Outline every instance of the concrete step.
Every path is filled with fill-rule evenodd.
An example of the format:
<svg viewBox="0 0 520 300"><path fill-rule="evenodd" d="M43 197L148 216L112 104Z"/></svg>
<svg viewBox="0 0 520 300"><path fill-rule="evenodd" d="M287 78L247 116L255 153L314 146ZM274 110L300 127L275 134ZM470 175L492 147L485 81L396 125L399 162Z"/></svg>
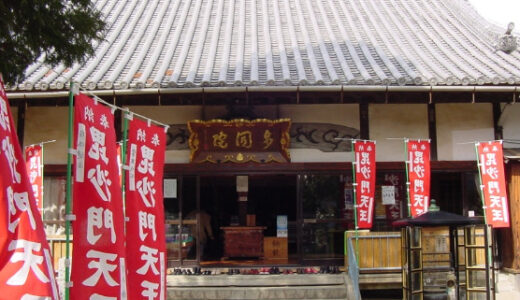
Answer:
<svg viewBox="0 0 520 300"><path fill-rule="evenodd" d="M360 274L359 281L360 289L365 290L377 290L398 289L402 289L402 277L401 273L382 273L380 274Z"/></svg>
<svg viewBox="0 0 520 300"><path fill-rule="evenodd" d="M168 299L281 299L355 299L348 296L352 293L352 287L348 285L350 281L345 273L339 274L297 274L263 275L209 275L205 276L185 275L172 275L167 277L168 285Z"/></svg>
<svg viewBox="0 0 520 300"><path fill-rule="evenodd" d="M171 275L167 277L167 285L173 287L210 286L278 286L333 285L341 285L345 283L344 273L338 274L280 274L258 275L227 275L223 274L213 275Z"/></svg>
<svg viewBox="0 0 520 300"><path fill-rule="evenodd" d="M201 287L195 288L191 287L175 288L168 288L168 299L257 299L347 299L347 294L346 288L342 286L324 286L316 287L312 286L286 287L265 287Z"/></svg>
<svg viewBox="0 0 520 300"><path fill-rule="evenodd" d="M520 274L515 274L502 272L498 272L496 280L497 286L497 292L501 293L504 292L520 292Z"/></svg>

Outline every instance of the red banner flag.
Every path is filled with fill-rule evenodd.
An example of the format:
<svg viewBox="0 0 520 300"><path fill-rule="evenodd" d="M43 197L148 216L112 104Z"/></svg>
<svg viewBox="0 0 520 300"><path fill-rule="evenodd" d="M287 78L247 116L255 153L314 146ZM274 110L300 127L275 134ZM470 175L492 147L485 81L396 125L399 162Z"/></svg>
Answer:
<svg viewBox="0 0 520 300"><path fill-rule="evenodd" d="M0 289L2 293L0 299L59 299L49 247L46 238L42 222L23 160L23 156L16 133L9 104L7 99L2 81L0 79L0 171L0 204Z"/></svg>
<svg viewBox="0 0 520 300"><path fill-rule="evenodd" d="M412 218L418 216L428 211L430 196L430 140L409 140L407 143L409 183L409 193L411 209L410 210Z"/></svg>
<svg viewBox="0 0 520 300"><path fill-rule="evenodd" d="M373 223L375 186L376 173L375 154L375 142L371 141L355 141L354 147L355 155L356 194L357 224L358 228L371 228Z"/></svg>
<svg viewBox="0 0 520 300"><path fill-rule="evenodd" d="M113 112L106 106L84 95L75 96L74 135L74 143L76 147L73 194L74 198L73 211L76 219L73 223L73 241L74 245L72 261L70 299L126 299L126 282L123 215L123 206L116 159L116 142Z"/></svg>
<svg viewBox="0 0 520 300"><path fill-rule="evenodd" d="M481 171L482 189L484 198L486 218L488 224L495 228L509 227L510 225L508 202L504 172L503 151L501 141L492 141L484 143L477 143L479 159L479 166Z"/></svg>
<svg viewBox="0 0 520 300"><path fill-rule="evenodd" d="M43 215L43 147L40 145L32 145L25 148L25 155L27 172L29 176L29 179L38 209L41 215Z"/></svg>
<svg viewBox="0 0 520 300"><path fill-rule="evenodd" d="M134 257L128 263L128 283L132 288L128 292L129 299L159 299L164 300L166 296L166 253L164 225L163 194L163 172L166 137L164 128L155 126L138 119L132 119L129 128L127 159L128 167L126 174L126 215L128 219L127 228L127 236L132 238L127 243L127 257Z"/></svg>

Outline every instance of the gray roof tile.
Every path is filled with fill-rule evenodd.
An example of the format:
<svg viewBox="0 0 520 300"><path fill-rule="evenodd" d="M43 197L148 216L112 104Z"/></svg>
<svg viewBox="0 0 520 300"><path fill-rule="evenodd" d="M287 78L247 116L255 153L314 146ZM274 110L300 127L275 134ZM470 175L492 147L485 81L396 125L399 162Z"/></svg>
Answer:
<svg viewBox="0 0 520 300"><path fill-rule="evenodd" d="M97 0L94 5L104 13L108 27L106 40L95 46L97 53L83 64L76 64L68 68L61 65L51 68L41 63L42 58L26 69L26 81L10 89L15 90L65 90L71 79L86 89L120 89L174 87L294 85L509 85L520 83L520 52L516 50L509 54L496 50L494 46L499 35L506 31L487 22L464 0L378 0L184 0Z"/></svg>

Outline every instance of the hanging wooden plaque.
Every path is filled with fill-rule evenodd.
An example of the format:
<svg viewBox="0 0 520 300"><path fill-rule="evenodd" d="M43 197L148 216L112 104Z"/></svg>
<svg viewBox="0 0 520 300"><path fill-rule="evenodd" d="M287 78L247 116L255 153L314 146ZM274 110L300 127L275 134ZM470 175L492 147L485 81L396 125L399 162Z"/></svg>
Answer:
<svg viewBox="0 0 520 300"><path fill-rule="evenodd" d="M291 123L289 119L282 119L274 120L260 119L252 120L237 119L229 121L221 120L214 120L206 121L196 120L188 122L188 128L190 133L189 144L191 150L190 161L196 163L206 162L217 163L232 162L236 163L255 162L259 163L280 162L290 162L290 156L289 149L290 137L289 132Z"/></svg>

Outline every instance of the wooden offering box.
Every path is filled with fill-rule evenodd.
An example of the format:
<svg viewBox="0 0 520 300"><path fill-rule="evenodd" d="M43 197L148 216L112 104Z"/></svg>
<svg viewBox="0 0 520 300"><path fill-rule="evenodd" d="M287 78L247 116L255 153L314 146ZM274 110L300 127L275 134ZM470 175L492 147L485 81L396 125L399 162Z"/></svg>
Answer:
<svg viewBox="0 0 520 300"><path fill-rule="evenodd" d="M288 238L270 237L264 237L264 259L281 259L288 260Z"/></svg>
<svg viewBox="0 0 520 300"><path fill-rule="evenodd" d="M224 234L224 257L263 257L263 243L264 235L263 233L266 227L256 226L231 226L227 227L221 227Z"/></svg>

